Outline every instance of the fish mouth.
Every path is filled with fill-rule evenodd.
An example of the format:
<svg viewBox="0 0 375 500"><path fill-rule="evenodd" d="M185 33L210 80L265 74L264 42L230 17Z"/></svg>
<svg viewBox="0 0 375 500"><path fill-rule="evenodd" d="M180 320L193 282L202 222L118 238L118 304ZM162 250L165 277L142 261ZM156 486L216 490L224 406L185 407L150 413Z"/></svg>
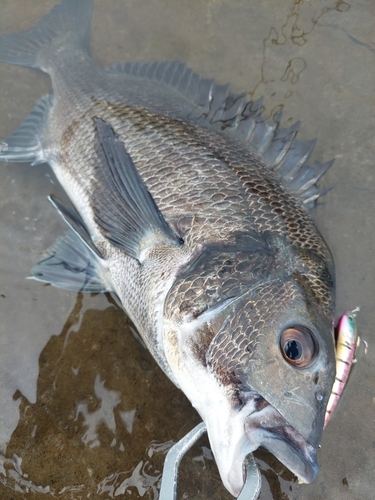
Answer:
<svg viewBox="0 0 375 500"><path fill-rule="evenodd" d="M269 404L260 410L253 413L246 418L244 426L246 435L251 444L254 449L261 446L269 451L304 483L309 483L314 480L319 470L316 457L316 448L307 442L284 418L272 405Z"/></svg>
<svg viewBox="0 0 375 500"><path fill-rule="evenodd" d="M316 458L316 447L309 443L275 408L256 392L252 391L243 407L239 411L225 401L216 400L212 407L202 417L206 424L210 444L224 485L233 496L237 497L243 489L245 477L244 472L244 459L258 448L263 447L273 454L280 462L299 478L300 482L309 483L315 479L319 469Z"/></svg>

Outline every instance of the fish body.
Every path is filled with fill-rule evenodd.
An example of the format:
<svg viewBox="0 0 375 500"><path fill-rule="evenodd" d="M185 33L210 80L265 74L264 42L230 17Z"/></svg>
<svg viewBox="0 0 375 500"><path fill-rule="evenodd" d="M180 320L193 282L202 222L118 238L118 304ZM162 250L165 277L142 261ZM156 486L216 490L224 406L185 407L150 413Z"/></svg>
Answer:
<svg viewBox="0 0 375 500"><path fill-rule="evenodd" d="M327 425L338 403L349 376L351 368L355 360L355 355L356 349L360 340L358 334L356 318L359 308L357 308L352 311L345 312L340 318L337 325L336 361L336 375L335 380L327 406L324 424L324 428Z"/></svg>
<svg viewBox="0 0 375 500"><path fill-rule="evenodd" d="M203 419L224 485L236 497L243 487L243 463L246 456L261 445L269 449L304 482L311 482L317 474L316 450L321 438L326 406L335 377L334 348L331 328L334 311L334 266L331 254L307 213L321 193L315 184L332 163L306 165L315 141L296 141L298 125L282 130L278 119L270 126L261 116L261 102L252 103L211 80L202 79L181 63L127 63L100 69L88 55L88 34L92 4L89 0L64 0L29 31L0 37L0 60L41 69L51 76L54 93L43 97L20 128L0 144L0 161L48 162L73 203L71 208L52 196L52 202L71 229L56 242L50 254L33 268L33 277L59 287L79 291L111 291L117 295L155 359L169 378L186 394Z"/></svg>

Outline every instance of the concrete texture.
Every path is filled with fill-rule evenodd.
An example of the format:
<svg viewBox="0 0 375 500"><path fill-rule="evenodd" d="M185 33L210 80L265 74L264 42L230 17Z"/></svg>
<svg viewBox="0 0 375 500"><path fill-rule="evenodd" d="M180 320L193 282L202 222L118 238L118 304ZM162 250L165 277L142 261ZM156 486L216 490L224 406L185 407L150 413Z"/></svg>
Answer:
<svg viewBox="0 0 375 500"><path fill-rule="evenodd" d="M283 107L285 124L302 119L301 138L319 138L313 160L337 160L321 184L333 188L316 212L316 222L335 256L337 268L337 315L361 305L358 321L361 336L370 343L367 356L362 347L341 402L324 435L319 457L321 471L312 485L298 485L292 474L264 450L255 453L262 472L263 485L260 499L319 500L369 500L375 497L375 339L374 220L375 196L374 166L375 148L375 38L374 34L375 6L371 0L250 1L246 0L108 0L95 2L92 30L92 55L101 63L180 59L205 77L214 77L221 83L231 82L235 91L246 91L255 98L264 95L266 115ZM32 266L66 227L45 198L50 192L63 196L48 166L0 165L0 498L6 500L54 498L69 499L156 498L166 449L200 421L183 394L173 387L129 329L129 323L123 312L106 296L81 296L25 280ZM20 124L37 99L50 89L49 77L29 69L0 63L0 137L4 137ZM191 499L231 499L221 484L206 438L202 438L183 460L178 498ZM57 2L51 0L0 0L0 34L29 28Z"/></svg>

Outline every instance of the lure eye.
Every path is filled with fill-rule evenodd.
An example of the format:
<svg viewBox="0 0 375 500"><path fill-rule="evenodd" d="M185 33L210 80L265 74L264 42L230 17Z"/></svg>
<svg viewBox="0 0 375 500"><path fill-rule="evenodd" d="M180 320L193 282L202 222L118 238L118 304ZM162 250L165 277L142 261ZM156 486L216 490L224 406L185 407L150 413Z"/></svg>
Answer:
<svg viewBox="0 0 375 500"><path fill-rule="evenodd" d="M281 335L280 344L281 351L286 361L297 368L303 368L309 365L315 357L317 351L312 334L307 328L299 326L297 327L291 327L284 330Z"/></svg>

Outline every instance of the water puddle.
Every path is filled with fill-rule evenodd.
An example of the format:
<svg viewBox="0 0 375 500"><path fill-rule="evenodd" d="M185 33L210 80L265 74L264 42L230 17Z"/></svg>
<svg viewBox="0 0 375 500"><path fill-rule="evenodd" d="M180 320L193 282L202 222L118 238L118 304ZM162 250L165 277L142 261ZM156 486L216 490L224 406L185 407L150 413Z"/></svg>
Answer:
<svg viewBox="0 0 375 500"><path fill-rule="evenodd" d="M373 434L373 374L375 360L370 338L375 318L372 249L374 245L374 131L375 45L373 38L374 11L372 1L300 0L257 2L238 0L123 2L95 2L92 35L93 56L104 64L128 60L184 60L199 73L223 83L232 82L234 91L245 91L255 99L264 96L265 115L271 117L283 109L283 124L302 119L301 139L319 137L313 160L325 161L338 158L322 184L334 188L317 211L316 220L335 256L338 276L338 315L360 304L359 334L370 342L369 354L356 365L337 412L325 433L319 456L321 471L313 485L298 485L294 476L265 450L255 453L262 475L261 500L372 499L371 483L375 467ZM157 499L164 458L169 448L200 421L184 395L173 386L132 331L132 325L110 296L74 294L25 279L33 266L66 227L45 198L52 192L62 198L64 194L46 165L0 165L0 495L3 499L85 499L134 498ZM31 70L0 63L0 138L7 136L22 121L37 99L49 90L49 78ZM188 452L181 465L179 499L232 499L223 486L205 436ZM27 28L51 8L55 1L0 0L0 34Z"/></svg>

